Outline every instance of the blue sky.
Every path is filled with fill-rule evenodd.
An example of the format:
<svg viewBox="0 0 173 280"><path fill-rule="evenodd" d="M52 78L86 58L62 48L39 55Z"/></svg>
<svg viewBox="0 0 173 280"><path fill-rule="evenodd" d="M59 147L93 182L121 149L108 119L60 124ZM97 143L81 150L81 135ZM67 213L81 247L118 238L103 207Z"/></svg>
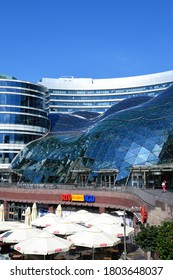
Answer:
<svg viewBox="0 0 173 280"><path fill-rule="evenodd" d="M0 73L14 76L19 79L36 82L43 77L48 77L52 78L66 76L100 78L122 77L147 74L165 71L169 70L173 70L173 22L172 18L173 10L173 0L55 0L9 0L7 1L1 1L0 8Z"/></svg>

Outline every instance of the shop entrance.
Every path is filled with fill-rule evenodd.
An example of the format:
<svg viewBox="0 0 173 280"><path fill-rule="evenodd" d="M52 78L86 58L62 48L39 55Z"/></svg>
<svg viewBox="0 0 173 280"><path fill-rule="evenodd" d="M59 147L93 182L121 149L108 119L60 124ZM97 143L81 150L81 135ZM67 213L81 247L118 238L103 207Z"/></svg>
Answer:
<svg viewBox="0 0 173 280"><path fill-rule="evenodd" d="M163 180L166 180L168 189L173 189L173 165L154 165L152 166L134 166L131 168L131 172L129 177L128 180L127 185L130 185L134 187L145 188L161 189L161 185Z"/></svg>

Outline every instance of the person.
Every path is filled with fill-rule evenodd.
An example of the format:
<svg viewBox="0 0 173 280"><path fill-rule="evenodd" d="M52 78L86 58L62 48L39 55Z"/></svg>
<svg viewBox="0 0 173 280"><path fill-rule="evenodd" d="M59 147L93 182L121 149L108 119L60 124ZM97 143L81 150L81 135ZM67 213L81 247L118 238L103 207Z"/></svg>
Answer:
<svg viewBox="0 0 173 280"><path fill-rule="evenodd" d="M162 192L166 192L166 181L165 179L162 183Z"/></svg>

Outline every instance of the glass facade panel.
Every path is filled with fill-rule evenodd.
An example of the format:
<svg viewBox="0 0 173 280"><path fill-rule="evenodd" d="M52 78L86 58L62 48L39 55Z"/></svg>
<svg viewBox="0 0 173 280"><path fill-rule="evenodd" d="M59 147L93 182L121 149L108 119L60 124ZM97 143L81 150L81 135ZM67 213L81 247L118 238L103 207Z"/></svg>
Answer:
<svg viewBox="0 0 173 280"><path fill-rule="evenodd" d="M0 161L2 169L7 167L23 146L34 140L39 138L47 133L49 129L49 123L48 114L46 110L46 102L47 94L46 89L42 86L32 83L15 80L11 78L5 77L1 75L0 78Z"/></svg>
<svg viewBox="0 0 173 280"><path fill-rule="evenodd" d="M173 100L173 87L170 87L157 96L147 100L143 99L143 103L136 98L136 104L134 99L129 99L124 107L124 101L123 101L109 109L103 114L98 116L92 117L83 112L82 119L80 115L70 115L53 114L53 124L52 129L47 136L28 145L15 159L12 163L12 167L15 171L21 173L23 181L35 182L74 182L75 180L72 174L72 169L87 168L91 168L90 180L94 179L98 174L101 169L118 169L118 174L116 180L120 183L127 179L132 165L137 165L160 164L165 162L173 162L173 116L172 112ZM65 130L63 130L65 124Z"/></svg>
<svg viewBox="0 0 173 280"><path fill-rule="evenodd" d="M43 109L43 98L38 98L30 96L24 95L26 96L20 95L10 94L6 94L2 93L4 94L0 94L0 106L5 105L11 106L9 105L18 106L22 106L34 108L41 109Z"/></svg>
<svg viewBox="0 0 173 280"><path fill-rule="evenodd" d="M6 133L1 133L0 131L0 143L3 143L8 144L6 143L15 144L26 144L32 141L37 139L39 137L39 133L35 133L35 135L31 134L28 131L27 134L25 134L22 132L17 134L16 132ZM41 137L41 134L40 135Z"/></svg>
<svg viewBox="0 0 173 280"><path fill-rule="evenodd" d="M42 79L40 83L48 88L49 94L48 100L50 112L73 112L77 110L87 110L95 112L103 113L104 112L113 105L117 104L121 101L131 98L142 97L154 97L158 95L166 89L173 85L173 73L172 73L172 78L169 79L165 78L165 73L161 73L155 76L147 75L142 77L132 77L127 80L126 78L118 79L108 79L102 80L86 79L82 80L74 78L47 79ZM160 79L161 76L164 79Z"/></svg>

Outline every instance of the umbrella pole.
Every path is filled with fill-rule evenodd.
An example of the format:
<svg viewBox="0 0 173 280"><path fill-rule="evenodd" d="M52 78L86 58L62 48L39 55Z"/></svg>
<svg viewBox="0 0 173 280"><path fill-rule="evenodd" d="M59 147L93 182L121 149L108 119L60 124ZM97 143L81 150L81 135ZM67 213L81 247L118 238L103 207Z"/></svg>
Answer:
<svg viewBox="0 0 173 280"><path fill-rule="evenodd" d="M92 249L92 258L94 261L94 246Z"/></svg>

